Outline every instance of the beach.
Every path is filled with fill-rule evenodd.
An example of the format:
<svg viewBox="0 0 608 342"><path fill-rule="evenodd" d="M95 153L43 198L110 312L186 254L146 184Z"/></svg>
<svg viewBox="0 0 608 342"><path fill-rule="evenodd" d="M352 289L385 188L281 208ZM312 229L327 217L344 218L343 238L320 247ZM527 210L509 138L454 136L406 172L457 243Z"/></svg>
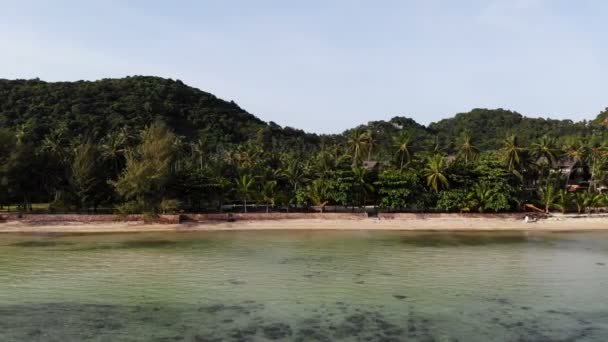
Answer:
<svg viewBox="0 0 608 342"><path fill-rule="evenodd" d="M145 223L140 221L122 222L78 222L40 221L34 222L14 220L0 223L0 233L109 233L132 232L151 232L208 231L233 230L237 231L250 230L393 230L416 231L569 231L608 230L608 217L603 216L551 217L533 222L526 222L522 219L516 218L488 217L463 217L459 215L442 215L441 217L423 218L407 218L385 219L374 218L352 219L337 218L327 219L314 218L308 219L274 219L238 220L234 222L220 221L188 222L176 224Z"/></svg>

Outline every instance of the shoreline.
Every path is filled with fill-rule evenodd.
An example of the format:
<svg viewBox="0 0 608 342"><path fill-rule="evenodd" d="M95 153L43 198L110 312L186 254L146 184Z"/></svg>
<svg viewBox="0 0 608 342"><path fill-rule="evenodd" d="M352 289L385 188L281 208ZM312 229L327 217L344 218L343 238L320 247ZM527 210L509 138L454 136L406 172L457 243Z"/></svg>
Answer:
<svg viewBox="0 0 608 342"><path fill-rule="evenodd" d="M520 231L559 232L608 231L608 217L604 216L566 217L552 217L528 223L521 219L489 217L444 217L427 218L399 218L389 219L367 218L355 220L342 218L322 219L317 218L301 219L238 220L234 222L216 221L188 222L175 224L149 223L144 223L140 221L120 222L107 222L39 221L35 222L12 220L0 222L0 233L124 233L147 232L185 232L208 231L250 231L273 230L292 231L319 230L351 230L355 231L370 230L457 232Z"/></svg>

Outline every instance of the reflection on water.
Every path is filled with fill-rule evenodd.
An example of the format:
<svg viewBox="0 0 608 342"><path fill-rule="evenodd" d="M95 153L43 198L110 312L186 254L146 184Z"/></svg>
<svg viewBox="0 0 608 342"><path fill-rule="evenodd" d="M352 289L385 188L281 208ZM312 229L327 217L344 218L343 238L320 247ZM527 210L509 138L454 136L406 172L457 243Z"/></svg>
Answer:
<svg viewBox="0 0 608 342"><path fill-rule="evenodd" d="M608 233L531 234L527 233L473 233L352 232L234 232L74 235L2 235L0 242L0 341L7 341L251 341L275 340L286 341L608 341Z"/></svg>

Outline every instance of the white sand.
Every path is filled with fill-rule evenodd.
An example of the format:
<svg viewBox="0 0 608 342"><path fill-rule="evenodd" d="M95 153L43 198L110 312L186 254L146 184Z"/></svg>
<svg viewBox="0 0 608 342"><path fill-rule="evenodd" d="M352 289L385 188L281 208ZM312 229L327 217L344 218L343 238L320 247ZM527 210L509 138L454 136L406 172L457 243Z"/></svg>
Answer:
<svg viewBox="0 0 608 342"><path fill-rule="evenodd" d="M381 220L374 218L355 220L292 219L288 220L268 220L172 224L150 224L126 222L100 223L78 223L74 222L48 223L33 223L14 221L0 223L0 233L55 233L95 233L126 232L192 231L235 230L405 230L466 231L495 231L514 230L537 231L571 231L594 230L608 230L608 217L550 218L531 223L527 223L522 220L495 218L476 218L448 217L446 218Z"/></svg>

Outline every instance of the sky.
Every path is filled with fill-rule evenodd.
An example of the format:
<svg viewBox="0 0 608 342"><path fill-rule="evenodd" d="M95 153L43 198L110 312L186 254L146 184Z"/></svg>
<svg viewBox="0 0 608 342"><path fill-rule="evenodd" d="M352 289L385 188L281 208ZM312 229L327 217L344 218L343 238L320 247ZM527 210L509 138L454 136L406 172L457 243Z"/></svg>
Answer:
<svg viewBox="0 0 608 342"><path fill-rule="evenodd" d="M575 120L592 119L608 105L608 1L602 0L394 0L309 0L305 1L263 0L176 0L172 1L62 0L0 0L0 78L17 79L39 78L46 81L92 80L137 75L151 75L175 79L238 104L244 109L266 121L319 133L336 133L372 120L387 120L394 116L406 116L425 124L477 108L505 108L533 117L569 118Z"/></svg>

